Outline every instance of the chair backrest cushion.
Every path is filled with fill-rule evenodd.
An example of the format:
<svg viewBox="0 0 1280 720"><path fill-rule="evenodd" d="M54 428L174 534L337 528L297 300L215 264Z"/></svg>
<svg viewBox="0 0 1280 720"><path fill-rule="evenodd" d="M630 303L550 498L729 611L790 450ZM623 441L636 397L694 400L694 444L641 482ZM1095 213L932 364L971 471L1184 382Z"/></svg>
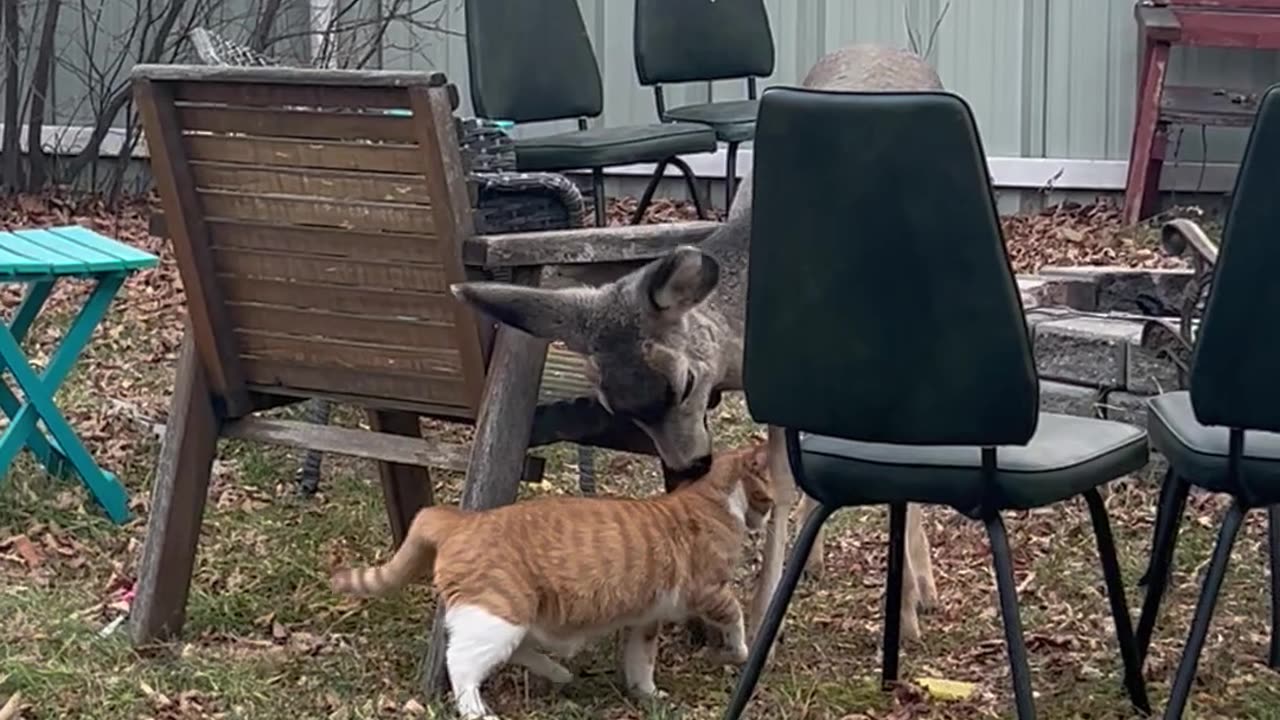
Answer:
<svg viewBox="0 0 1280 720"><path fill-rule="evenodd" d="M1280 308L1280 283L1275 274L1280 271L1280 199L1276 198L1280 180L1280 85L1275 85L1263 94L1237 177L1214 272L1212 285L1196 343L1190 380L1192 405L1201 423L1280 432Z"/></svg>
<svg viewBox="0 0 1280 720"><path fill-rule="evenodd" d="M634 37L634 59L640 83L644 85L771 75L774 69L775 48L764 0L635 0Z"/></svg>
<svg viewBox="0 0 1280 720"><path fill-rule="evenodd" d="M599 67L576 0L465 0L466 39L472 101L478 116L520 122L531 122L600 115L603 108L603 90Z"/></svg>
<svg viewBox="0 0 1280 720"><path fill-rule="evenodd" d="M970 108L950 92L841 92L775 87L763 93L756 138L745 348L745 392L751 415L760 422L854 440L902 444L1023 445L1037 425L1038 383L1020 298L1004 246L982 147Z"/></svg>
<svg viewBox="0 0 1280 720"><path fill-rule="evenodd" d="M409 407L437 416L473 419L485 379L481 337L475 314L448 292L449 284L465 280L460 244L473 231L466 184L461 167L448 86L440 74L165 65L138 65L133 72L134 87L169 234L174 246L198 343L212 374L240 376L247 389L289 396L342 396L375 407Z"/></svg>

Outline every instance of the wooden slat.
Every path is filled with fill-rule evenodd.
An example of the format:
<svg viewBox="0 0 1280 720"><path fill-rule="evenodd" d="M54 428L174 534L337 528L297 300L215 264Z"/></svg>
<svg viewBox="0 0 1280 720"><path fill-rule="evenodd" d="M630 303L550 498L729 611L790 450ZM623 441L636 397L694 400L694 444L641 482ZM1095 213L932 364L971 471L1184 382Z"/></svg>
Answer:
<svg viewBox="0 0 1280 720"><path fill-rule="evenodd" d="M436 238L424 235L351 231L336 229L292 227L232 220L210 219L208 225L212 246L219 248L309 255L319 257L330 256L363 260L428 265L440 264L439 242Z"/></svg>
<svg viewBox="0 0 1280 720"><path fill-rule="evenodd" d="M248 193L258 193L322 197L342 200L405 203L423 205L429 204L425 180L421 176L275 167L259 167L234 164L197 162L191 165L193 176L198 188Z"/></svg>
<svg viewBox="0 0 1280 720"><path fill-rule="evenodd" d="M237 106L272 107L299 106L315 108L350 109L406 109L408 104L407 91L402 88L383 88L352 86L293 85L260 83L250 84L216 81L168 82L172 86L175 100L187 102L216 103Z"/></svg>
<svg viewBox="0 0 1280 720"><path fill-rule="evenodd" d="M185 105L177 107L177 111L184 130L199 130L215 132L232 132L246 135L320 139L392 141L411 144L415 143L411 118L404 116L363 112L314 111L295 109Z"/></svg>
<svg viewBox="0 0 1280 720"><path fill-rule="evenodd" d="M257 222L379 231L432 233L434 218L429 208L418 205L406 205L390 203L344 202L323 198L293 195L275 195L236 193L217 190L203 190L198 193L206 217L245 220Z"/></svg>
<svg viewBox="0 0 1280 720"><path fill-rule="evenodd" d="M446 281L451 284L466 280L461 242L475 233L469 195L450 100L442 88L415 87L410 90L411 107L426 169L426 177L432 200ZM464 303L458 302L453 304L456 333L455 346L461 354L468 398L473 407L479 408L486 384L485 360L478 323L478 314Z"/></svg>
<svg viewBox="0 0 1280 720"><path fill-rule="evenodd" d="M369 369L375 372L456 381L461 381L460 360L457 351L450 348L417 348L381 343L365 343L321 337L310 337L294 334L238 331L237 336L244 356L295 363L315 367L331 367L347 370Z"/></svg>
<svg viewBox="0 0 1280 720"><path fill-rule="evenodd" d="M315 283L290 282L279 280L245 278L229 275L219 275L225 296L230 302L253 303L310 309L321 309L334 312L409 318L448 323L453 321L453 303L458 302L446 293L427 293Z"/></svg>
<svg viewBox="0 0 1280 720"><path fill-rule="evenodd" d="M374 373L366 370L350 371L331 368L319 368L261 358L244 358L243 362L249 382L256 388L277 392L290 388L308 394L320 394L329 391L367 398L366 406L377 406L380 398L396 398L405 402L431 403L442 406L456 407L466 412L468 407L462 382L449 382L395 375Z"/></svg>
<svg viewBox="0 0 1280 720"><path fill-rule="evenodd" d="M682 244L698 244L723 224L712 221L684 222L539 231L491 235L476 235L464 241L464 257L468 264L491 268L567 264L596 264L606 262L621 262L656 258Z"/></svg>
<svg viewBox="0 0 1280 720"><path fill-rule="evenodd" d="M583 397L588 398L595 397L592 387L585 377L585 360L581 355L551 344L548 348L540 389L539 402L546 403Z"/></svg>
<svg viewBox="0 0 1280 720"><path fill-rule="evenodd" d="M166 63L162 64L137 64L131 71L131 77L154 80L175 81L221 82L226 84L265 83L276 85L294 85L348 88L405 88L420 85L435 87L447 85L447 77L440 72L355 69L331 69L272 66L243 66Z"/></svg>
<svg viewBox="0 0 1280 720"><path fill-rule="evenodd" d="M330 257L215 248L214 259L218 272L249 278L272 278L305 282L404 289L423 292L444 293L447 287L440 266L418 265L404 263L359 261Z"/></svg>
<svg viewBox="0 0 1280 720"><path fill-rule="evenodd" d="M471 451L468 445L448 443L425 439L295 421L249 417L227 424L222 431L222 436L233 438L339 454L375 460L381 460L462 472L466 470ZM537 456L527 456L523 478L527 480L540 477L545 461Z"/></svg>
<svg viewBox="0 0 1280 720"><path fill-rule="evenodd" d="M350 341L423 348L444 349L453 347L454 329L451 324L412 319L401 319L383 316L336 313L322 310L239 303L229 304L229 312L238 330L296 334Z"/></svg>
<svg viewBox="0 0 1280 720"><path fill-rule="evenodd" d="M250 403L225 307L215 279L214 263L209 247L207 230L191 178L169 87L164 84L155 84L144 77L134 82L134 92L146 137L156 186L166 211L167 225L185 290L187 309L196 348L200 355L212 390L224 398L228 416L239 416L248 412Z"/></svg>
<svg viewBox="0 0 1280 720"><path fill-rule="evenodd" d="M416 146L396 144L365 144L323 141L289 140L266 140L249 137L187 134L182 137L190 160L237 163L257 165L416 174L422 173L424 169L422 150Z"/></svg>

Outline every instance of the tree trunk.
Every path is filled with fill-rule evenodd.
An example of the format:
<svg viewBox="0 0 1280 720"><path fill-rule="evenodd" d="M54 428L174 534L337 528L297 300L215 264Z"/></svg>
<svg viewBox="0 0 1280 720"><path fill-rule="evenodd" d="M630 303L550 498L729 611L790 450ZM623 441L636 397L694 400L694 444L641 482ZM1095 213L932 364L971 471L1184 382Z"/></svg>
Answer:
<svg viewBox="0 0 1280 720"><path fill-rule="evenodd" d="M0 182L6 191L16 191L22 187L20 155L20 131L19 102L21 78L19 74L19 45L20 37L18 0L0 0L3 4L2 21L3 25L5 76L3 123L4 127L3 138L0 142L0 153L3 157L3 165L0 169Z"/></svg>
<svg viewBox="0 0 1280 720"><path fill-rule="evenodd" d="M268 42L271 38L282 4L282 0L264 0L262 13L259 17L258 22L250 38L250 48L257 52L264 52Z"/></svg>
<svg viewBox="0 0 1280 720"><path fill-rule="evenodd" d="M42 134L48 89L51 77L52 62L55 51L55 40L58 18L62 2L58 0L46 0L45 13L31 87L31 99L28 116L28 149L29 167L28 188L33 191L39 191L48 180L47 161L42 144Z"/></svg>

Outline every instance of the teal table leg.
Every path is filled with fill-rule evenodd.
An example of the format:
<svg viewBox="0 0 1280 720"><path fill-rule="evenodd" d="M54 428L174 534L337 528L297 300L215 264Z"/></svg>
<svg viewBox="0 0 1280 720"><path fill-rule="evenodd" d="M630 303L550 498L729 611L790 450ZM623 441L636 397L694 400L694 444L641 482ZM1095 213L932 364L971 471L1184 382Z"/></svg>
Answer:
<svg viewBox="0 0 1280 720"><path fill-rule="evenodd" d="M43 420L53 438L91 492L113 520L118 523L128 520L127 495L117 480L98 467L55 405L53 395L90 339L94 329L104 316L125 278L123 272L103 277L80 313L72 323L62 343L54 353L43 374L38 377L28 363L19 343L8 327L0 328L0 360L13 375L28 401L12 417L9 427L0 436L0 472L7 470L17 453L39 431L36 425L37 418Z"/></svg>
<svg viewBox="0 0 1280 720"><path fill-rule="evenodd" d="M34 320L38 316L49 296L55 281L47 280L29 284L22 302L9 325L10 331L17 342L21 345ZM66 457L55 442L51 445L44 432L32 432L27 444L29 448L37 458L52 474L60 476L64 473ZM21 409L21 403L5 384L0 381L0 407L11 419ZM4 478L0 475L0 484Z"/></svg>

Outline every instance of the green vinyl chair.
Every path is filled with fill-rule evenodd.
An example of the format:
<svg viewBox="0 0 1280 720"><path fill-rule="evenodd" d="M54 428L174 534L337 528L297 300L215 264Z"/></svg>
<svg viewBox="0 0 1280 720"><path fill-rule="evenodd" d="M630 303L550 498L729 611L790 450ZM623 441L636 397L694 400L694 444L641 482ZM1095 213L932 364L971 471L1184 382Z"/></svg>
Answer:
<svg viewBox="0 0 1280 720"><path fill-rule="evenodd" d="M478 116L521 123L576 119L579 130L515 140L517 170L558 172L589 168L592 173L596 225L606 225L604 174L605 167L654 162L658 164L631 222L640 222L668 165L675 165L683 174L700 219L706 216L694 173L680 155L715 152L715 132L704 125L684 122L589 128L587 120L603 112L603 88L599 67L576 0L465 0L466 41L472 100Z"/></svg>
<svg viewBox="0 0 1280 720"><path fill-rule="evenodd" d="M1271 320L1280 309L1280 288L1270 271L1280 267L1280 205L1275 198L1276 183L1280 181L1280 84L1263 93L1238 174L1220 245L1215 250L1196 224L1184 218L1167 227L1213 258L1212 283L1192 353L1188 391L1166 392L1147 401L1151 442L1168 460L1169 468L1163 484L1147 580L1147 589L1136 635L1140 657L1145 658L1171 568L1179 527L1191 485L1233 497L1224 517L1163 717L1180 718L1184 711L1237 534L1248 511L1266 509L1270 516L1272 631L1268 663L1280 668L1280 573L1280 525L1275 507L1280 501L1280 353L1280 331Z"/></svg>
<svg viewBox="0 0 1280 720"><path fill-rule="evenodd" d="M731 207L737 183L737 155L740 144L753 139L757 109L757 78L772 75L775 65L775 48L767 10L763 0L717 0L713 2L680 0L635 0L634 31L634 61L640 84L653 87L657 114L662 121L706 124L714 130L718 141L727 143L725 211ZM747 99L715 101L668 107L663 85L746 78Z"/></svg>
<svg viewBox="0 0 1280 720"><path fill-rule="evenodd" d="M819 504L804 521L724 717L738 719L751 695L818 531L838 507L887 505L891 513L882 673L886 685L897 681L907 503L945 505L985 525L991 546L1018 718L1036 715L1003 512L1043 507L1083 495L1090 510L1130 699L1139 710L1149 710L1109 522L1099 487L1146 465L1149 450L1143 429L1119 422L1039 412L1039 387L1026 320L1003 241L980 138L970 109L962 99L948 92L841 92L775 87L763 92L757 126L744 355L744 392L753 420L786 429L788 457L798 486Z"/></svg>

